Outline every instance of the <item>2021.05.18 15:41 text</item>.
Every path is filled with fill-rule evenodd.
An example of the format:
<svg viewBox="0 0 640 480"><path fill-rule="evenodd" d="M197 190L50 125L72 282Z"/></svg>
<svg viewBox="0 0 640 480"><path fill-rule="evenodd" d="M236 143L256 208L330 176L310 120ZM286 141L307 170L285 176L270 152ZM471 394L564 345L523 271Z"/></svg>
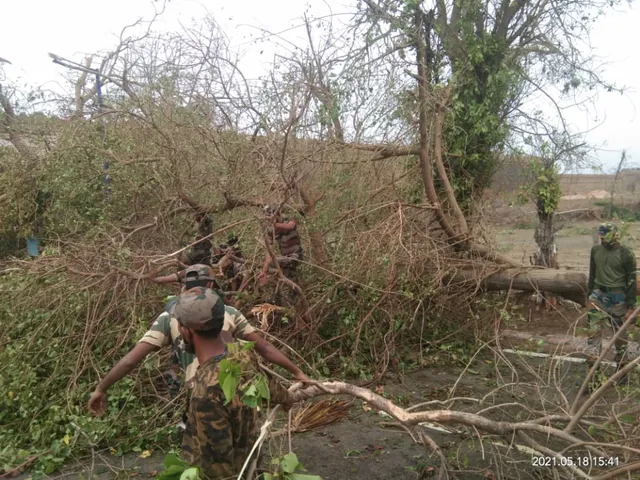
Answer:
<svg viewBox="0 0 640 480"><path fill-rule="evenodd" d="M597 467L601 468L610 467L614 467L619 465L619 461L618 457L604 457L584 456L572 457L536 456L532 456L532 467L562 467L566 466L589 467Z"/></svg>

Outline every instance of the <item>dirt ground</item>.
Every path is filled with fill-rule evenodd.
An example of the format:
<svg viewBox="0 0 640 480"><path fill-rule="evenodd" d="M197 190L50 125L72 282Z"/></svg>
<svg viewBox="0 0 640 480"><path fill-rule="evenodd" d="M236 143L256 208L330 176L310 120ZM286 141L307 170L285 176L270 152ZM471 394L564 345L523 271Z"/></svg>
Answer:
<svg viewBox="0 0 640 480"><path fill-rule="evenodd" d="M413 479L435 477L440 461L422 446L414 443L407 432L393 424L393 419L370 409L359 400L354 400L348 419L314 431L293 435L293 449L310 474L319 474L325 480L360 479L364 480ZM433 400L445 400L452 397L469 397L480 398L494 390L499 381L497 371L502 375L501 381L526 383L532 378L523 370L517 376L494 356L478 357L462 377L463 368L428 368L408 374L398 381L378 385L379 392L399 405L406 406ZM450 479L530 479L553 478L551 470L531 468L531 454L512 454L506 459L506 447L497 436L483 435L481 448L479 437L465 433L456 425L425 425L429 435L441 448L448 462ZM164 453L155 451L151 457L143 459L133 454L118 458L104 452L84 462L47 478L100 479L151 478L162 466ZM514 402L514 398L526 405L530 405L530 393L523 387L516 386L512 389L505 389L488 399L487 404ZM565 392L573 396L580 384L581 366L567 365L566 370L567 388ZM265 453L269 456L287 453L287 439L285 435L271 441ZM516 354L509 359L515 364L522 361L544 370L544 362L536 359L520 359ZM21 475L19 479L26 480L29 475ZM450 390L456 384L455 391Z"/></svg>

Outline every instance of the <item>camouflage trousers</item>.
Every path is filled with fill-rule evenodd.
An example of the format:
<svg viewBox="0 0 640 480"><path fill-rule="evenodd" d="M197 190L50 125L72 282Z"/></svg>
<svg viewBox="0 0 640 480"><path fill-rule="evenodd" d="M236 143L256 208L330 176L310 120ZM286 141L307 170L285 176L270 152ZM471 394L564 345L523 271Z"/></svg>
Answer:
<svg viewBox="0 0 640 480"><path fill-rule="evenodd" d="M179 393L182 383L180 379L180 370L181 370L177 354L174 350L171 356L171 363L170 367L167 371L163 376L166 384L168 388L170 397L172 399L176 397Z"/></svg>
<svg viewBox="0 0 640 480"><path fill-rule="evenodd" d="M293 254L288 256L276 256L276 260L282 270L284 275L291 280L295 282L296 272L299 260L302 260L302 256L298 254Z"/></svg>
<svg viewBox="0 0 640 480"><path fill-rule="evenodd" d="M600 355L602 350L602 336L606 325L611 326L614 334L622 327L627 309L625 294L621 292L604 292L596 288L589 297L590 304L590 308L587 315L589 337L587 350L588 358L588 362L591 366ZM615 341L615 360L619 365L625 362L628 345L628 336L626 331Z"/></svg>
<svg viewBox="0 0 640 480"><path fill-rule="evenodd" d="M303 258L302 254L297 253L287 256L276 256L276 260L282 270L284 276L288 279L294 282L297 282L297 268L299 263ZM289 298L291 302L295 302L299 293L294 289L290 288ZM278 291L278 297L280 294Z"/></svg>
<svg viewBox="0 0 640 480"><path fill-rule="evenodd" d="M225 406L219 401L210 401L205 404L201 404L189 413L187 427L183 437L182 452L185 459L192 465L198 465L201 469L202 478L208 480L236 479L257 437L257 410L244 405L231 405Z"/></svg>

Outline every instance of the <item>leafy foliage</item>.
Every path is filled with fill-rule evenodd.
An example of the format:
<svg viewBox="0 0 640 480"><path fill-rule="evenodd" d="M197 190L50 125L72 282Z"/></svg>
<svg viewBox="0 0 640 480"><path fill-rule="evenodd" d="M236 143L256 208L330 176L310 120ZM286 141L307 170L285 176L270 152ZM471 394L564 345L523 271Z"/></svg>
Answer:
<svg viewBox="0 0 640 480"><path fill-rule="evenodd" d="M467 57L455 58L452 65L453 74L452 81L455 86L448 126L445 135L451 179L456 195L463 208L470 209L473 198L483 189L489 186L497 165L497 157L502 150L510 131L508 116L520 90L522 81L518 74L520 70L516 60L509 60L509 46L505 40L486 33L477 32L474 28L477 12L471 7L460 21L463 45L468 53Z"/></svg>
<svg viewBox="0 0 640 480"><path fill-rule="evenodd" d="M523 204L529 201L532 201L537 205L538 211L547 215L553 214L557 210L560 200L561 194L559 172L559 166L554 162L547 163L534 159L529 164L530 171L532 172L534 180L531 184L521 187L521 191L518 197L519 202Z"/></svg>
<svg viewBox="0 0 640 480"><path fill-rule="evenodd" d="M219 381L227 402L227 403L231 402L236 395L236 391L241 379L241 368L240 364L231 361L227 359L225 359L220 362Z"/></svg>
<svg viewBox="0 0 640 480"><path fill-rule="evenodd" d="M158 480L202 480L199 471L199 467L192 467L185 461L181 459L175 454L171 453L165 457L164 464L165 470L158 473L155 478Z"/></svg>
<svg viewBox="0 0 640 480"><path fill-rule="evenodd" d="M263 473L265 480L275 480L279 479L288 480L322 480L322 477L315 475L309 475L302 473L306 471L298 459L295 453L292 452L280 457L272 459L271 464L271 471Z"/></svg>
<svg viewBox="0 0 640 480"><path fill-rule="evenodd" d="M251 378L244 384L242 384L243 377L253 372L242 372L242 365L238 362L226 358L220 362L218 379L225 396L226 403L231 402L239 392L241 396L241 401L251 408L256 408L269 401L270 396L267 379L261 374L253 374ZM253 342L247 342L241 347L244 352L254 348ZM237 344L229 344L227 348L232 352L240 348ZM241 392L237 391L240 386Z"/></svg>
<svg viewBox="0 0 640 480"><path fill-rule="evenodd" d="M110 389L107 414L100 418L93 418L86 409L86 401L96 382L95 376L80 359L88 354L78 350L77 333L85 328L87 315L91 308L87 291L76 287L65 274L58 273L45 278L20 272L0 276L1 289L15 293L9 298L0 299L0 315L3 332L0 341L4 345L0 352L0 445L0 468L9 470L35 456L35 472L45 474L53 473L71 456L85 453L98 446L111 446L113 454L120 455L128 451L140 451L152 444L169 446L176 433L174 411L158 411L158 405L147 396L144 386L152 377L158 362L149 362L137 381L132 378L125 379ZM116 324L96 326L100 333L93 345L95 366L105 371L113 366L111 352L116 357L123 355L131 348L131 340L122 342ZM128 314L133 322L136 337L145 329L146 320ZM61 304L50 304L52 297L43 296L42 291L48 291L49 295L61 295ZM33 302L33 291L39 300L25 308L23 301Z"/></svg>

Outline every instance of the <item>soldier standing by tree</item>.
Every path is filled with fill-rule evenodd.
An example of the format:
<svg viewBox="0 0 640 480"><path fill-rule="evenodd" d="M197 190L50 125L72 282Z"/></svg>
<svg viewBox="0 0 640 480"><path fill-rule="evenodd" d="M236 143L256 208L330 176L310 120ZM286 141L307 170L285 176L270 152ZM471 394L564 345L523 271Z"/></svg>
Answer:
<svg viewBox="0 0 640 480"><path fill-rule="evenodd" d="M106 408L107 400L107 391L111 386L131 372L147 355L165 346L173 346L179 364L185 375L185 383L189 384L198 366L198 359L194 354L186 350L184 341L178 327L179 325L175 315L176 303L169 310L162 313L131 351L120 360L102 380L98 385L89 402L89 410L96 414L103 412ZM302 370L273 345L265 339L251 326L246 318L235 308L228 306L224 306L224 326L221 335L229 341L233 338L237 338L255 343L255 351L268 362L278 365L287 370L299 381L308 381L309 379ZM194 265L188 269L185 275L185 291L200 287L209 289L213 288L213 272L211 268L205 265Z"/></svg>
<svg viewBox="0 0 640 480"><path fill-rule="evenodd" d="M201 264L211 265L212 259L212 249L213 245L209 237L205 239L203 238L208 237L213 233L213 226L211 217L204 214L196 214L196 220L199 224L195 240L200 242L193 246L187 256L186 263L190 265Z"/></svg>
<svg viewBox="0 0 640 480"><path fill-rule="evenodd" d="M194 377L182 446L182 453L190 464L199 466L205 479L231 478L238 475L256 437L257 411L254 407L263 402L264 398L254 399L254 406L246 398L255 382L261 382L268 392L267 398L273 404L282 404L287 411L293 403L290 394L276 379L261 369L251 348L242 348L236 343L227 345L221 336L225 318L225 306L221 298L212 290L198 287L180 295L175 312L179 325L179 329L187 350L195 354L200 364ZM229 382L223 382L222 376L235 371L237 383L244 392L226 386ZM253 390L257 392L262 389L254 386Z"/></svg>
<svg viewBox="0 0 640 480"><path fill-rule="evenodd" d="M286 278L295 281L298 262L303 260L303 250L301 245L300 236L297 229L297 222L295 218L283 218L279 210L271 207L267 206L264 211L271 215L273 225L267 229L266 235L266 239L273 248L274 240L278 243L281 255L274 257ZM274 259L268 253L258 278L259 283L262 287L266 284L268 270Z"/></svg>
<svg viewBox="0 0 640 480"><path fill-rule="evenodd" d="M615 334L632 312L636 302L637 281L636 276L636 260L634 252L620 244L620 233L616 225L608 222L600 226L598 230L600 244L592 247L590 258L590 265L588 285L590 308L588 312L588 327L589 331L588 348L589 357L588 362L592 365L600 354L602 343L602 334L605 323L609 323ZM627 355L628 342L626 332L615 342L615 359L618 371L628 362Z"/></svg>

